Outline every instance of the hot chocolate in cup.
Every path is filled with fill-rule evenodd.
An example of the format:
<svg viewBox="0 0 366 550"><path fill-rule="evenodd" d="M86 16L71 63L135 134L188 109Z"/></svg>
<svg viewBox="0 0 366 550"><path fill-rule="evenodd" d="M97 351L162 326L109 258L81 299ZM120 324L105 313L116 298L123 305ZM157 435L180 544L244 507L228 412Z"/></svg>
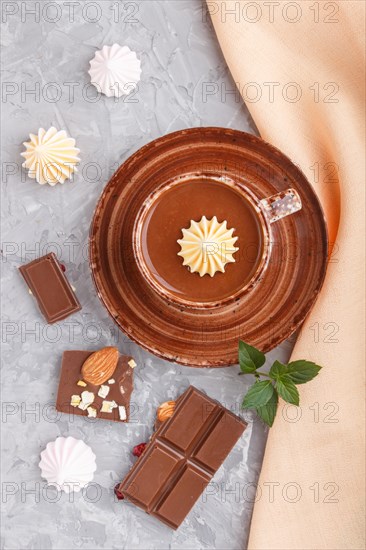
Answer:
<svg viewBox="0 0 366 550"><path fill-rule="evenodd" d="M293 214L301 209L301 199L293 188L268 197L259 197L245 185L220 174L215 175L211 174L188 174L163 184L145 200L137 216L133 232L133 249L137 266L151 287L172 305L189 308L210 309L238 299L259 284L270 259L273 242L271 227L273 223L281 223L280 219ZM235 245L238 249L233 256L236 262L226 264L224 272L216 272L212 277L207 274L202 276L183 265L183 260L178 254L181 248L178 242L182 237L182 229L188 229L192 220L199 222L204 215L209 220L215 216L220 223L226 221L228 229L234 229L233 237L238 237Z"/></svg>

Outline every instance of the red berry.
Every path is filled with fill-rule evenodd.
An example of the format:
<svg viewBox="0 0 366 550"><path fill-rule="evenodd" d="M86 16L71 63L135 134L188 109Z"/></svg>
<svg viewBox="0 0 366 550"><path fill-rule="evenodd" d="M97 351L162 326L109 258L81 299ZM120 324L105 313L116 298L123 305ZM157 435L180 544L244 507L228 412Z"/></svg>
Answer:
<svg viewBox="0 0 366 550"><path fill-rule="evenodd" d="M140 444L134 447L132 451L132 454L137 457L140 457L143 453L147 444L145 443L140 443Z"/></svg>
<svg viewBox="0 0 366 550"><path fill-rule="evenodd" d="M118 500L123 500L124 498L123 494L122 493L119 489L120 484L117 484L114 489L114 493L116 496Z"/></svg>
<svg viewBox="0 0 366 550"><path fill-rule="evenodd" d="M60 263L60 266L63 272L67 271L66 270L66 268L64 264Z"/></svg>

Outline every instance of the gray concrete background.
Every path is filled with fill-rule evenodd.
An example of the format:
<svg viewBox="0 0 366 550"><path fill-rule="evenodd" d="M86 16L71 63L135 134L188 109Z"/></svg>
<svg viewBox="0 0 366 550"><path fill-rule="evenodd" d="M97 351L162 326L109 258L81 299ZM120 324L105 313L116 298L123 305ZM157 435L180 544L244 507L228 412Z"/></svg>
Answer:
<svg viewBox="0 0 366 550"><path fill-rule="evenodd" d="M176 533L127 503L114 500L113 486L126 474L134 461L130 449L150 436L158 403L177 396L192 383L240 414L240 402L250 382L237 376L238 368L199 370L172 365L146 353L119 333L95 294L87 261L87 242L89 226L96 201L114 170L134 151L156 137L186 127L214 125L255 132L246 109L237 94L201 0L122 2L105 0L94 2L2 2L2 212L3 287L2 380L2 549L169 549L240 549L246 546L252 509L253 487L260 470L266 436L265 427L248 414L249 427L205 493ZM111 343L137 359L131 424L125 425L57 415L54 409L62 352L66 349L95 349ZM22 263L53 250L66 265L68 278L75 288L84 309L58 325L47 327L17 270ZM81 165L74 181L52 188L29 179L21 168L21 152L30 132L53 125L68 132L80 147ZM91 446L97 457L96 484L83 494L60 495L45 486L38 467L40 451L58 436L74 435ZM142 61L142 78L136 95L116 101L97 94L89 84L88 65L96 50L115 42L135 50ZM289 341L268 355L285 360L293 345Z"/></svg>

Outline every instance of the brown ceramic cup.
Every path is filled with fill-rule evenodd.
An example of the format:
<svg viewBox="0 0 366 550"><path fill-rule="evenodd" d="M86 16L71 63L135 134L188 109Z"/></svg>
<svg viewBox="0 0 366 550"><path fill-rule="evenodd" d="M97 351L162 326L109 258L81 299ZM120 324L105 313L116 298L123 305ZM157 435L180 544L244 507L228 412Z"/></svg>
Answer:
<svg viewBox="0 0 366 550"><path fill-rule="evenodd" d="M213 300L212 295L205 300L204 296L200 298L190 296L190 292L184 292L169 275L161 276L151 260L148 241L147 232L157 204L164 199L164 195L179 193L184 185L197 179L197 185L202 185L203 176L192 174L185 177L183 182L179 178L164 184L148 197L143 204L137 216L133 231L133 250L137 266L149 285L164 298L178 305L190 308L212 308L224 305L236 299L254 287L258 282L267 266L271 256L273 238L270 226L285 217L293 214L302 209L300 196L295 189L289 189L262 199L244 185L227 177L210 175L206 177L206 185L211 186L211 192L215 192L215 182L220 186L226 186L229 192L233 193L237 202L243 201L256 220L256 226L258 230L258 242L246 242L243 246L255 248L255 256L252 268L248 274L243 271L243 277L240 283L235 278L235 284L226 288L224 293L219 291ZM206 258L215 252L214 243L202 242L203 256ZM198 273L191 273L192 281L197 281ZM223 273L216 273L213 278L223 278ZM240 249L243 239L239 239L236 245ZM230 212L228 214L228 228L230 228ZM180 260L182 270L188 270ZM232 265L227 265L225 269L232 270ZM170 216L167 211L161 215ZM202 216L206 214L203 206ZM169 239L175 238L173 232ZM192 191L192 185L188 192ZM171 253L170 247L167 253ZM209 274L203 277L209 278Z"/></svg>
<svg viewBox="0 0 366 550"><path fill-rule="evenodd" d="M308 180L295 164L276 148L255 136L225 128L191 128L164 136L144 146L122 164L105 187L96 207L90 234L90 266L97 293L115 322L130 339L162 358L189 366L202 367L221 367L237 363L239 338L266 352L292 334L308 314L322 286L327 264L327 236L325 220L320 204ZM229 264L224 274L200 277L183 267L177 242L181 237L181 228L188 227L190 219L199 220L203 214L209 219L216 215L219 221L227 220L238 236L239 260ZM155 242L163 247L154 259L154 266L165 276L175 275L190 285L194 282L194 302L223 300L222 307L187 307L178 303L174 292L170 289L173 299L155 289L137 264L135 236L138 223L150 201L154 201L154 212L159 213L159 201L153 198L170 184L175 191L167 195L170 216L156 216L156 230L148 248ZM248 224L242 225L243 209L253 223L250 227L258 238L268 232L271 243L267 262L252 286L232 300L227 299L243 288L258 267L255 245L249 248L255 253L246 257L242 239L247 234ZM271 213L277 205L276 197L283 198L289 189L295 189L301 199L302 209L271 224ZM198 182L202 190L198 202L179 193L185 180ZM230 180L243 189L237 190L221 183ZM230 208L218 198L219 188L224 193ZM263 221L266 230L256 230L259 215ZM160 240L155 237L164 226L168 229ZM259 258L263 251L259 246Z"/></svg>

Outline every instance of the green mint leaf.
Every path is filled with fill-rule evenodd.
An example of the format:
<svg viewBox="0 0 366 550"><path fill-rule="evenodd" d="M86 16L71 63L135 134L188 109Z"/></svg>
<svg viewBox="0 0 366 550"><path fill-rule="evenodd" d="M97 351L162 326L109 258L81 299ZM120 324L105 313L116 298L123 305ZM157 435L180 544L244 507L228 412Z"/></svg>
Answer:
<svg viewBox="0 0 366 550"><path fill-rule="evenodd" d="M266 424L270 427L272 427L276 415L278 403L278 395L276 391L274 391L269 401L264 405L255 409L257 413L263 421Z"/></svg>
<svg viewBox="0 0 366 550"><path fill-rule="evenodd" d="M256 369L261 367L265 362L265 355L254 347L249 345L242 341L239 341L239 362L241 371L246 374L254 373Z"/></svg>
<svg viewBox="0 0 366 550"><path fill-rule="evenodd" d="M249 363L245 363L241 361L240 362L240 368L242 372L238 374L254 374L254 372L256 371L256 367L254 364L247 362Z"/></svg>
<svg viewBox="0 0 366 550"><path fill-rule="evenodd" d="M267 403L271 398L274 392L274 388L270 380L265 381L258 381L253 384L249 389L247 393L244 398L242 405L243 408L255 408L260 407L267 404Z"/></svg>
<svg viewBox="0 0 366 550"><path fill-rule="evenodd" d="M281 378L276 380L276 388L280 396L287 402L294 405L299 406L299 394L297 388L292 380L289 375L283 375Z"/></svg>
<svg viewBox="0 0 366 550"><path fill-rule="evenodd" d="M269 376L273 379L275 380L280 379L283 375L287 373L287 365L283 364L280 362L276 360L273 364L269 372Z"/></svg>
<svg viewBox="0 0 366 550"><path fill-rule="evenodd" d="M316 377L319 372L321 367L312 362L304 360L297 360L299 361L294 361L288 364L288 374L294 384L303 384L311 380Z"/></svg>

